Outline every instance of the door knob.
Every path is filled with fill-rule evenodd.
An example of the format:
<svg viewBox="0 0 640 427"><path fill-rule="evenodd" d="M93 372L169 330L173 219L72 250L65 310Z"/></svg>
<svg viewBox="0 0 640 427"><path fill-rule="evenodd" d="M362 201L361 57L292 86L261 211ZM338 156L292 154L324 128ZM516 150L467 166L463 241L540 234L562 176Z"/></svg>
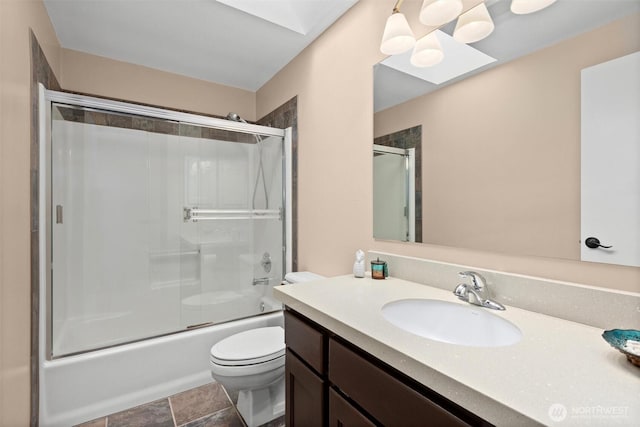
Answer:
<svg viewBox="0 0 640 427"><path fill-rule="evenodd" d="M590 248L593 249L599 248L603 248L607 249L612 248L612 246L608 246L602 245L598 238L594 237L588 237L585 241L585 245Z"/></svg>

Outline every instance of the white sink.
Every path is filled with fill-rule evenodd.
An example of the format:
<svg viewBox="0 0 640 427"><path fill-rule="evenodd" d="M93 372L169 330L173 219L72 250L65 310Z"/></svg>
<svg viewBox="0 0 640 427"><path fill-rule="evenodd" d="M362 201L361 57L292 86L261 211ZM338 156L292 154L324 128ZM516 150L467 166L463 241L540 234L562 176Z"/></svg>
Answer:
<svg viewBox="0 0 640 427"><path fill-rule="evenodd" d="M479 347L495 347L512 345L520 341L522 333L514 324L503 318L491 313L488 309L469 305L429 299L404 299L388 303L382 307L382 314L385 319L394 325L406 331L432 340L459 345Z"/></svg>

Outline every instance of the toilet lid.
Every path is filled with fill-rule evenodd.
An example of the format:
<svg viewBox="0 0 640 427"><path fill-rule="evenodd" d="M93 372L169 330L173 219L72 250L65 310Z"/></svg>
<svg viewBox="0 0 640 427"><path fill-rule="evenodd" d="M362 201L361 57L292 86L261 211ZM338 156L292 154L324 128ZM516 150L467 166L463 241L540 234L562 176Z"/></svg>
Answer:
<svg viewBox="0 0 640 427"><path fill-rule="evenodd" d="M279 326L254 329L238 333L222 340L211 347L211 361L217 364L233 366L255 364L271 360L284 355L285 351L284 333L284 329Z"/></svg>

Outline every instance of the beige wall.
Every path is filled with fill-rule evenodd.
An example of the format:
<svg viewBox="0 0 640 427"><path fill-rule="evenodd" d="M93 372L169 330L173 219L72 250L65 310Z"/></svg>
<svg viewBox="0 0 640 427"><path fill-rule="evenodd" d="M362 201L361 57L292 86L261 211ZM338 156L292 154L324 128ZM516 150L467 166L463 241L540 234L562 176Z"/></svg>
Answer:
<svg viewBox="0 0 640 427"><path fill-rule="evenodd" d="M182 76L138 65L123 62L62 48L60 84L66 90L141 103L206 114L224 116L231 111L250 121L255 121L255 93L249 91Z"/></svg>
<svg viewBox="0 0 640 427"><path fill-rule="evenodd" d="M434 244L567 259L580 259L580 143L581 139L580 94L581 69L640 50L640 13L566 41L376 114L374 130L375 137L422 124L423 216L428 219L422 241Z"/></svg>
<svg viewBox="0 0 640 427"><path fill-rule="evenodd" d="M613 288L640 291L640 269L549 258L513 256L441 246L377 241L372 238L372 172L371 147L373 136L373 77L372 66L383 58L378 49L384 23L390 8L387 3L373 0L361 0L339 21L257 92L257 116L264 114L294 95L298 95L299 137L299 267L330 275L350 273L356 248L372 249L486 268ZM416 2L406 2L402 9L408 14L416 13Z"/></svg>
<svg viewBox="0 0 640 427"><path fill-rule="evenodd" d="M257 92L257 117L262 115L294 96L298 95L298 239L299 269L306 269L329 275L342 274L351 270L355 252L358 248L367 249L373 247L371 236L372 224L371 211L372 199L371 178L372 110L372 64L378 60L377 49L379 34L371 29L371 23L385 18L375 6L386 2L363 0L351 9L319 38Z"/></svg>
<svg viewBox="0 0 640 427"><path fill-rule="evenodd" d="M0 333L0 426L29 426L30 412L30 300L31 296L30 273L30 88L31 83L29 29L33 29L55 73L59 71L59 45L45 9L41 1L17 0L1 0L0 5L0 86L1 90L0 117Z"/></svg>

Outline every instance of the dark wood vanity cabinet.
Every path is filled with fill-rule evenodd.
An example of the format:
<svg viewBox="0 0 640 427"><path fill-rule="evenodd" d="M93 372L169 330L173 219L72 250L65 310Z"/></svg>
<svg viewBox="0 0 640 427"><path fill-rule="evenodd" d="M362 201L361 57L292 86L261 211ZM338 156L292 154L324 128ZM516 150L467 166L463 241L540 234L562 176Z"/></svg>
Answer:
<svg viewBox="0 0 640 427"><path fill-rule="evenodd" d="M399 426L403 427L414 426L491 426L487 422L454 403L448 400L306 318L287 308L285 312L285 339L287 347L286 372L286 425L291 427L326 426L334 427Z"/></svg>

